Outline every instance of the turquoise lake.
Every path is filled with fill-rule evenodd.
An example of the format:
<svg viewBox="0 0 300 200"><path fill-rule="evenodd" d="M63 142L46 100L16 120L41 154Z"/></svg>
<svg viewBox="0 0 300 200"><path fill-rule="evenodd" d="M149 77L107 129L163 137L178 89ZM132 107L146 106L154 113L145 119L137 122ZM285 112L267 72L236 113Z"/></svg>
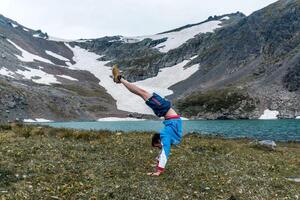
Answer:
<svg viewBox="0 0 300 200"><path fill-rule="evenodd" d="M195 132L201 134L219 135L228 138L241 138L246 137L260 140L267 139L278 141L300 141L300 120L191 120L187 121L183 121L184 134ZM131 131L154 131L158 132L163 126L162 121L154 121L149 120L145 121L126 121L104 122L62 122L40 123L54 127L58 127L87 130L107 130L128 132Z"/></svg>

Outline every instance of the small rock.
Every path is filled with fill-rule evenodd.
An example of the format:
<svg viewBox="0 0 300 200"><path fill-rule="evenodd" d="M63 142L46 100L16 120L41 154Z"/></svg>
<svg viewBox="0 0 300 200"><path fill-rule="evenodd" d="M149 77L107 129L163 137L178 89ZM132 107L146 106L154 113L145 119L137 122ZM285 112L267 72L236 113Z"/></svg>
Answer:
<svg viewBox="0 0 300 200"><path fill-rule="evenodd" d="M117 132L116 135L119 136L123 134L121 132Z"/></svg>
<svg viewBox="0 0 300 200"><path fill-rule="evenodd" d="M300 183L300 177L288 177L287 180L292 181L298 183Z"/></svg>
<svg viewBox="0 0 300 200"><path fill-rule="evenodd" d="M271 150L275 150L276 146L276 143L274 141L270 140L261 140L263 141L259 141L258 144L263 147L267 148Z"/></svg>

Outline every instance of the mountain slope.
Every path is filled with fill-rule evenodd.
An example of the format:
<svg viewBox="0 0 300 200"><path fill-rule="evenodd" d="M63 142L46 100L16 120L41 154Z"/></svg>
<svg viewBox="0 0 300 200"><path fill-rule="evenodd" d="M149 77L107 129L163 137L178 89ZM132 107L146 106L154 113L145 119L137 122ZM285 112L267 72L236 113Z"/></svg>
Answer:
<svg viewBox="0 0 300 200"><path fill-rule="evenodd" d="M41 118L55 120L61 120L94 119L102 116L118 114L122 114L122 112L117 111L114 99L99 85L99 81L94 75L87 71L81 71L70 69L69 65L74 64L73 57L73 52L62 42L48 40L47 34L42 34L41 31L34 31L23 26L3 16L0 16L0 52L0 78L1 104L0 108L1 112L0 117L0 121L11 121L17 118L22 119L30 119Z"/></svg>
<svg viewBox="0 0 300 200"><path fill-rule="evenodd" d="M168 68L160 73L161 61L166 53L160 51L162 46L167 48L171 51L195 36L200 33L212 32L223 24L229 24L229 17L223 16L212 18L203 23L191 25L183 28L152 36L129 38L120 36L108 37L92 40L66 41L53 40L45 33L29 29L1 15L1 22L0 31L2 35L1 44L4 48L1 63L0 73L4 78L5 84L23 91L22 96L27 103L22 108L23 112L18 112L19 105L12 108L6 106L12 101L15 105L16 98L1 97L3 102L1 120L13 120L17 118L33 119L38 118L57 120L95 119L105 116L124 116L128 114L122 111L152 114L151 110L147 108L141 99L132 95L123 87L115 85L110 78L111 71L110 66L115 63L120 63L126 77L132 80L151 91L155 91L167 96L174 92L167 88L187 78L198 70L198 64L185 70L184 66L192 59L191 55L179 61L171 59L163 65ZM173 79L165 79L166 75L173 71ZM235 19L235 14L230 15Z"/></svg>
<svg viewBox="0 0 300 200"><path fill-rule="evenodd" d="M256 118L263 110L267 108L280 111L280 117L284 118L299 115L299 64L300 24L299 20L300 12L300 5L299 1L279 1L243 19L235 25L221 30L210 36L204 41L201 37L193 39L203 41L198 50L198 57L190 64L201 63L201 69L187 80L172 87L173 90L179 92L174 97L184 96L195 91L200 91L200 93L214 89L221 89L228 86L231 87L241 88L258 101L257 108L251 117ZM234 118L240 115L239 111L236 115L231 112L222 110L218 115L222 117L224 112L230 115ZM205 115L205 110L200 109L198 115ZM187 89L188 87L188 91L182 94Z"/></svg>
<svg viewBox="0 0 300 200"><path fill-rule="evenodd" d="M155 91L172 100L183 116L213 119L259 118L266 109L278 110L281 118L293 118L300 115L300 76L299 72L300 26L300 3L296 0L281 0L247 17L239 12L226 15L210 17L204 22L192 24L154 35L133 37L115 36L84 40L70 41L55 39L40 30L36 31L25 27L7 18L0 16L0 62L1 120L5 121L17 118L29 119L42 118L53 120L93 120L107 116L125 116L133 112L145 114L152 114L141 99L129 93L124 87L114 84L109 76L112 64L119 64L126 78L150 91Z"/></svg>

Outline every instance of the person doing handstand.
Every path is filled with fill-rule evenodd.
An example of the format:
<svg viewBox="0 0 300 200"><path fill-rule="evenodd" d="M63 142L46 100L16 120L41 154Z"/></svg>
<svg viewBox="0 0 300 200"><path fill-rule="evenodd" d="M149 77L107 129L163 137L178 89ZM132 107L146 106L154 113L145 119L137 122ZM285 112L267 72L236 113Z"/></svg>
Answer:
<svg viewBox="0 0 300 200"><path fill-rule="evenodd" d="M131 92L141 97L150 108L152 109L156 116L160 117L164 117L164 122L163 120L164 127L158 134L154 134L152 138L152 146L161 149L159 156L155 159L157 163L155 172L147 173L147 175L152 176L159 176L165 171L165 167L171 150L171 145L177 145L181 142L182 136L182 121L180 116L175 111L171 106L171 102L155 93L151 94L145 90L139 87L134 84L129 82L121 75L117 65L114 65L112 71L113 77L113 81L118 84L122 84Z"/></svg>

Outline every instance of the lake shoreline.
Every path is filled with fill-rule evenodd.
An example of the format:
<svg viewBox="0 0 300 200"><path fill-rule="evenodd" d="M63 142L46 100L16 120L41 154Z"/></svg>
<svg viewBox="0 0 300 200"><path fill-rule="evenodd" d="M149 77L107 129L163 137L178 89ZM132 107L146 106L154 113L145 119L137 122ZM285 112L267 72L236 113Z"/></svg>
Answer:
<svg viewBox="0 0 300 200"><path fill-rule="evenodd" d="M248 138L260 140L289 141L300 141L300 123L296 120L183 120L183 129L184 135L188 133L201 133L201 135L219 135L228 138ZM73 122L62 122L40 123L33 123L35 124L46 125L57 128L70 128L78 130L104 130L115 131L130 132L134 131L147 132L149 131L154 132L159 132L163 126L162 121L154 120L145 120L141 121L103 121Z"/></svg>
<svg viewBox="0 0 300 200"><path fill-rule="evenodd" d="M131 133L138 134L151 134L158 133L155 131L125 131L119 130L113 131L104 129L96 130L92 130L94 129L89 130L70 128L60 128L49 126L49 123L46 124L42 123L24 123L25 126L40 127L47 127L55 129L60 129L72 131L76 132L81 131L94 132L100 132L100 135L103 131L104 132L112 134L133 134ZM255 138L249 137L227 137L220 134L208 133L195 132L191 132L183 135L183 137L187 137L191 135L195 135L202 138L213 139L232 140L240 141L241 140L251 142L260 141L260 140ZM273 140L277 143L282 144L287 143L296 144L300 144L300 140ZM55 122L50 122L53 123L57 123Z"/></svg>

